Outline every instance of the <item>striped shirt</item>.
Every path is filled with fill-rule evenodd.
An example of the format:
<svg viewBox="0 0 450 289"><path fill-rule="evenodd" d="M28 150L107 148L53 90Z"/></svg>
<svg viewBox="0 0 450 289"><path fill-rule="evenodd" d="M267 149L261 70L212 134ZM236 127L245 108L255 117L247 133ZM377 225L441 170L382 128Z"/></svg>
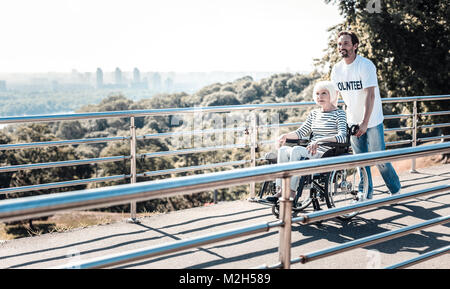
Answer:
<svg viewBox="0 0 450 289"><path fill-rule="evenodd" d="M306 120L301 127L296 130L296 132L299 138L307 138L312 132L312 137L311 141L326 137L335 137L338 143L345 143L347 139L347 126L346 115L345 111L341 109L337 109L332 111L327 112L323 112L319 109L314 109L316 110L311 111ZM317 152L324 153L332 147L323 146L319 145Z"/></svg>

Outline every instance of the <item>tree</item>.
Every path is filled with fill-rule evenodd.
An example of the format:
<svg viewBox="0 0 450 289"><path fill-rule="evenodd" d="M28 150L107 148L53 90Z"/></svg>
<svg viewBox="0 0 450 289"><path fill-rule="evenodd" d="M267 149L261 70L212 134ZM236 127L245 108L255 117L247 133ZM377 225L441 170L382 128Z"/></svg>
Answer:
<svg viewBox="0 0 450 289"><path fill-rule="evenodd" d="M448 85L450 81L450 73L449 69L450 59L449 47L450 27L448 23L449 8L448 1L430 0L407 1L397 0L384 0L377 3L366 0L357 1L351 0L325 0L326 3L337 3L341 14L345 16L344 22L329 29L330 35L328 48L323 58L317 61L317 65L321 66L330 72L332 65L338 61L338 56L336 46L337 33L342 30L354 30L359 36L360 42L358 53L372 60L377 68L382 97L396 97L449 94ZM434 111L445 110L449 107L450 101L441 101L436 103L428 102L421 103L420 111ZM448 122L444 116L426 119L422 119L422 123ZM403 111L404 103L391 108L396 112ZM450 128L444 128L444 134L450 134Z"/></svg>
<svg viewBox="0 0 450 289"><path fill-rule="evenodd" d="M202 103L205 106L213 106L232 105L236 105L240 104L240 103L236 96L233 92L225 91L219 91L208 95L205 97Z"/></svg>
<svg viewBox="0 0 450 289"><path fill-rule="evenodd" d="M86 129L81 125L79 121L64 121L59 123L58 132L57 130L56 136L60 138L69 140L72 139L81 139L84 135L86 133Z"/></svg>
<svg viewBox="0 0 450 289"><path fill-rule="evenodd" d="M56 182L67 180L90 178L93 169L87 165L84 166L70 166L66 167L31 170L21 170L13 173L9 185L11 187L15 187ZM51 147L19 150L15 151L13 157L10 161L9 165L24 164L40 163L79 159L80 158L73 146L63 146L59 147ZM31 125L18 127L15 131L15 137L10 141L16 143L49 141L56 140L56 137L50 133L50 128L45 124L33 124ZM39 191L16 193L7 197L20 197L41 194L45 192ZM56 192L67 191L69 188L51 189L50 192ZM85 186L78 186L74 189L81 189Z"/></svg>
<svg viewBox="0 0 450 289"><path fill-rule="evenodd" d="M12 151L0 151L0 166L5 166L11 164L16 164L16 162L14 158L14 155ZM7 173L4 173L0 174L0 188L5 188L9 187L9 186L13 173L11 172ZM7 144L11 142L11 139L9 135L4 132L0 130L0 144ZM0 199L4 198L5 196L0 194Z"/></svg>

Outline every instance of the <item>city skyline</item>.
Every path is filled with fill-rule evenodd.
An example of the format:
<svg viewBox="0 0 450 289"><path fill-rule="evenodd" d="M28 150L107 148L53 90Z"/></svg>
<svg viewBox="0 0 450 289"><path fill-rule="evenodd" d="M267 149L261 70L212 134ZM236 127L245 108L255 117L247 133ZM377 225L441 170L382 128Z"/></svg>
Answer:
<svg viewBox="0 0 450 289"><path fill-rule="evenodd" d="M268 77L279 72L159 72L155 71L147 72L141 72L138 67L134 67L132 71L125 71L118 67L111 71L105 71L100 67L93 71L83 72L73 69L69 72L26 73L0 73L0 92L17 92L46 91L50 92L65 91L94 90L138 90L143 91L147 90L153 93L165 93L180 92L193 93L205 86L215 83L224 83L234 81L245 76L250 76L256 81Z"/></svg>
<svg viewBox="0 0 450 289"><path fill-rule="evenodd" d="M117 67L121 67L128 72L138 65L143 71L184 72L239 71L312 71L313 58L321 57L328 41L327 28L342 22L336 6L326 4L322 1L290 0L209 1L205 0L182 1L178 0L157 1L119 0L111 1L59 0L45 0L39 1L19 0L1 2L0 9L7 12L0 19L0 25L5 28L2 36L10 41L0 50L0 72L7 73L69 72L74 68L80 71L94 71L98 67L103 67L104 71L113 70Z"/></svg>

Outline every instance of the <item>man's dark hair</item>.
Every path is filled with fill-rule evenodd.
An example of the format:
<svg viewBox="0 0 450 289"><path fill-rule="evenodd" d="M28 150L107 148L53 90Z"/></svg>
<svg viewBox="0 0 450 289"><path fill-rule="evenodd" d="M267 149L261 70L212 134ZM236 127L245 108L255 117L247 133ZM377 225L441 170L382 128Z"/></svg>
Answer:
<svg viewBox="0 0 450 289"><path fill-rule="evenodd" d="M351 37L352 45L359 44L359 40L356 34L352 31L342 31L338 33L338 38L342 36L343 35L347 35ZM358 47L355 51L356 54L358 50Z"/></svg>

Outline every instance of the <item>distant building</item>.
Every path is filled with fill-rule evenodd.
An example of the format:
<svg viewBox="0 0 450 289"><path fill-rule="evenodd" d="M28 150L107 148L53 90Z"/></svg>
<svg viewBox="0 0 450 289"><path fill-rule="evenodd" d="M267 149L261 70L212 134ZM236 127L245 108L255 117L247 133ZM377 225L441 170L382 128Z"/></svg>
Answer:
<svg viewBox="0 0 450 289"><path fill-rule="evenodd" d="M103 72L101 68L97 68L96 75L96 87L98 88L102 88L104 84L103 81Z"/></svg>
<svg viewBox="0 0 450 289"><path fill-rule="evenodd" d="M92 81L92 73L90 72L85 72L83 75L83 84L87 85L91 85L92 84L91 79Z"/></svg>
<svg viewBox="0 0 450 289"><path fill-rule="evenodd" d="M154 72L151 81L151 90L157 92L161 91L161 76L158 72Z"/></svg>
<svg viewBox="0 0 450 289"><path fill-rule="evenodd" d="M172 93L173 88L173 84L174 82L172 78L170 77L168 77L165 81L165 91L170 93L171 91Z"/></svg>
<svg viewBox="0 0 450 289"><path fill-rule="evenodd" d="M117 67L115 71L115 83L117 86L121 86L123 83L122 75L122 71Z"/></svg>
<svg viewBox="0 0 450 289"><path fill-rule="evenodd" d="M0 80L0 91L6 91L6 81L2 80Z"/></svg>
<svg viewBox="0 0 450 289"><path fill-rule="evenodd" d="M142 82L141 80L141 76L140 72L138 68L134 68L133 73L133 81L131 84L131 88L140 89L148 89L148 82L147 78L144 78Z"/></svg>
<svg viewBox="0 0 450 289"><path fill-rule="evenodd" d="M141 82L140 77L140 72L138 68L134 68L133 75L133 82L135 83L139 83Z"/></svg>

